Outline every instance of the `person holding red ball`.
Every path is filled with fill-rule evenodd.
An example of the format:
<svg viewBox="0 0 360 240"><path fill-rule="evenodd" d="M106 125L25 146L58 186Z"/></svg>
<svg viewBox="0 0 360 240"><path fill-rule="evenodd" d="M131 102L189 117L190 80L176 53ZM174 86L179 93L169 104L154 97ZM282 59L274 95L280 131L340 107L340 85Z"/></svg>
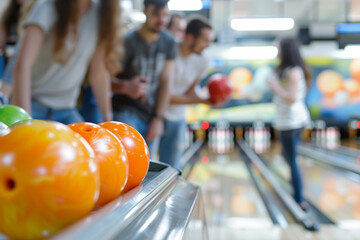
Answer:
<svg viewBox="0 0 360 240"><path fill-rule="evenodd" d="M178 56L175 60L175 68L176 73L171 88L170 106L166 110L164 116L164 133L159 140L159 160L172 166L177 168L181 168L180 159L184 149L185 143L185 136L186 124L185 117L187 104L194 104L201 103L211 105L220 105L224 102L214 102L209 99L202 99L196 92L196 88L205 75L208 64L207 60L202 53L210 45L214 38L214 34L211 26L205 19L199 18L194 18L188 22L185 32L184 40L179 43L178 50Z"/></svg>
<svg viewBox="0 0 360 240"><path fill-rule="evenodd" d="M117 23L119 16L119 5L117 0L37 0L24 23L24 33L20 42L18 56L13 76L14 84L14 91L12 101L15 105L22 107L31 114L33 118L57 121L65 124L84 121L76 109L76 104L81 86L89 65L89 79L104 120L112 120L112 112L110 98L110 83L109 70L118 64L119 58L119 46L118 35L119 27Z"/></svg>

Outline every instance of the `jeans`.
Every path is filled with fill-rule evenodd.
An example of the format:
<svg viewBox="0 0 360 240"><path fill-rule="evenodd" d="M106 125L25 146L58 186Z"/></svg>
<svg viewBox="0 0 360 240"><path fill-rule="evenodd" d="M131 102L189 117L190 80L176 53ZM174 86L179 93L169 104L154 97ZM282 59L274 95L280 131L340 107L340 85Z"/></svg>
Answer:
<svg viewBox="0 0 360 240"><path fill-rule="evenodd" d="M282 145L282 153L284 157L288 163L290 167L291 173L291 181L294 191L294 198L297 203L302 203L303 201L302 188L303 190L302 182L302 178L300 170L296 161L297 156L297 152L296 149L303 129L302 128L300 129L288 130L284 131L280 131L280 138Z"/></svg>
<svg viewBox="0 0 360 240"><path fill-rule="evenodd" d="M33 99L31 104L32 110L32 116L34 119L49 120L60 122L67 125L68 124L79 122L83 122L84 121L82 117L79 113L76 108L64 109L55 109L45 106L38 102L34 100Z"/></svg>
<svg viewBox="0 0 360 240"><path fill-rule="evenodd" d="M140 119L137 114L130 109L125 109L123 110L114 112L114 120L117 121L127 124L136 129L143 137L145 139L149 149L150 154L150 158L153 159L154 153L153 148L154 150L153 142L155 141L147 141L145 137L146 137L147 127L148 129L148 123L145 122Z"/></svg>
<svg viewBox="0 0 360 240"><path fill-rule="evenodd" d="M90 86L85 86L84 85L83 90L82 104L79 110L80 114L81 114L86 122L99 123L103 122L104 121L101 113L97 105L96 100L93 94L92 90Z"/></svg>
<svg viewBox="0 0 360 240"><path fill-rule="evenodd" d="M163 135L159 138L159 149L158 147L159 155L159 160L164 163L168 164L176 168L181 168L180 163L180 159L184 152L185 148L185 139L186 123L184 119L177 121L164 121L164 131Z"/></svg>

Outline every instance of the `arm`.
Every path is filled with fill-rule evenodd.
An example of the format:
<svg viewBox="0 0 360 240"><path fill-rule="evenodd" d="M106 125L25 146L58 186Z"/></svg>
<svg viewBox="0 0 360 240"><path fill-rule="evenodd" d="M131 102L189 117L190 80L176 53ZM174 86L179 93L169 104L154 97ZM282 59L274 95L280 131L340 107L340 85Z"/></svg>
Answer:
<svg viewBox="0 0 360 240"><path fill-rule="evenodd" d="M132 98L133 99L137 99L144 96L146 94L147 88L147 78L140 76L136 76L131 79L127 80L123 79L113 78L112 81L111 85L113 93L118 94L123 94L128 96Z"/></svg>
<svg viewBox="0 0 360 240"><path fill-rule="evenodd" d="M174 60L169 60L165 63L163 71L160 77L159 87L158 90L156 102L155 113L159 115L163 115L165 111L169 104L170 98L170 83L172 80L172 76L174 76L175 72L175 67Z"/></svg>
<svg viewBox="0 0 360 240"><path fill-rule="evenodd" d="M155 110L155 114L162 117L168 105L170 100L170 82L172 81L172 77L175 73L175 65L174 60L166 60L163 71L160 77L159 87L157 94ZM163 118L154 117L149 124L146 136L147 140L151 141L158 137L162 135L163 127Z"/></svg>
<svg viewBox="0 0 360 240"><path fill-rule="evenodd" d="M288 84L288 89L283 88L280 84L276 79L270 79L269 81L269 85L273 92L278 95L286 101L290 103L292 103L296 101L297 89L298 84L297 84L301 76L300 75L299 71L292 69L287 73L286 80L288 81L289 85Z"/></svg>
<svg viewBox="0 0 360 240"><path fill-rule="evenodd" d="M110 97L111 88L110 90L111 83L110 76L105 66L104 59L104 51L103 46L98 46L95 51L90 63L89 81L96 100L99 108L105 121L111 121L113 117L112 113Z"/></svg>
<svg viewBox="0 0 360 240"><path fill-rule="evenodd" d="M202 99L197 95L195 91L195 87L197 86L200 81L200 78L197 78L186 92L185 94L181 95L171 95L170 100L170 104L198 104L196 103L210 104L209 100L207 99Z"/></svg>
<svg viewBox="0 0 360 240"><path fill-rule="evenodd" d="M17 60L15 67L13 76L14 88L13 94L12 103L19 106L23 108L31 115L31 69L37 57L44 40L44 33L42 29L37 25L29 25L26 29L23 41L18 55Z"/></svg>

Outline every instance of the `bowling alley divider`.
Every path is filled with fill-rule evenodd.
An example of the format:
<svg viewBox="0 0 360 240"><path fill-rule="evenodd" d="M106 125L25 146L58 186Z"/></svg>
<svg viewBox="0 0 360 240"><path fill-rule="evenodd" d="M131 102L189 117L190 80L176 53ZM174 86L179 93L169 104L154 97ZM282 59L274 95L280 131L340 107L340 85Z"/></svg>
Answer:
<svg viewBox="0 0 360 240"><path fill-rule="evenodd" d="M318 231L319 229L318 223L315 222L309 218L309 217L300 207L290 195L289 193L285 191L281 185L278 182L273 174L269 170L253 150L249 146L245 141L238 141L237 143L240 149L251 162L260 172L262 176L266 179L272 187L276 194L292 215L298 223L302 225L306 229L312 231Z"/></svg>

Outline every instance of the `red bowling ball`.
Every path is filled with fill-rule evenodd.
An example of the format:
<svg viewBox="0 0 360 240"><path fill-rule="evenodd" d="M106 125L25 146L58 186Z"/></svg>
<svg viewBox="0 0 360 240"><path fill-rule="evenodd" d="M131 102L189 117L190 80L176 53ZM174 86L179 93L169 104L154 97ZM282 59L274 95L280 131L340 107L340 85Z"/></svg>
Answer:
<svg viewBox="0 0 360 240"><path fill-rule="evenodd" d="M210 97L211 100L216 102L219 101L225 101L229 99L231 95L232 91L232 85L227 76L223 74L219 73L216 73L209 78L208 82L208 86Z"/></svg>

